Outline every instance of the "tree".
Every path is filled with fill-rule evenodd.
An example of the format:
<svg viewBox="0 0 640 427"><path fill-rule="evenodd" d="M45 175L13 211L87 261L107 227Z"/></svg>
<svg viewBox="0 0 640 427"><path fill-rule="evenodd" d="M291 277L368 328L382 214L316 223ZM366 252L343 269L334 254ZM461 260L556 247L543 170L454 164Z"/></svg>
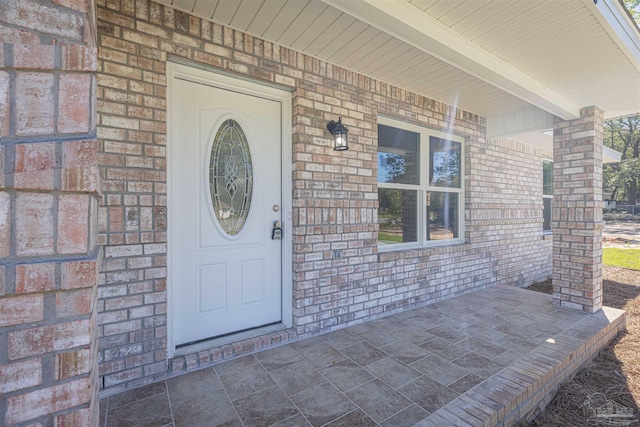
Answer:
<svg viewBox="0 0 640 427"><path fill-rule="evenodd" d="M449 187L460 187L460 172L461 168L460 161L460 151L455 150L433 153L432 160L432 170L431 185Z"/></svg>
<svg viewBox="0 0 640 427"><path fill-rule="evenodd" d="M604 144L622 153L622 162L603 165L603 186L606 191L611 191L611 199L616 200L626 200L635 205L640 198L640 115L616 119L605 122ZM625 6L636 23L640 27L640 0L623 0Z"/></svg>
<svg viewBox="0 0 640 427"><path fill-rule="evenodd" d="M404 156L391 153L379 153L379 173L383 175L383 181L394 183L403 182L406 171L406 160ZM380 189L379 194L380 215L390 219L392 223L400 221L402 212L402 191L395 189Z"/></svg>
<svg viewBox="0 0 640 427"><path fill-rule="evenodd" d="M604 145L622 153L622 162L605 165L603 169L603 187L612 191L611 199L616 200L627 200L631 204L636 204L640 197L640 115L609 120L605 122L604 139Z"/></svg>
<svg viewBox="0 0 640 427"><path fill-rule="evenodd" d="M640 0L624 0L625 5L632 17L639 26L640 24Z"/></svg>

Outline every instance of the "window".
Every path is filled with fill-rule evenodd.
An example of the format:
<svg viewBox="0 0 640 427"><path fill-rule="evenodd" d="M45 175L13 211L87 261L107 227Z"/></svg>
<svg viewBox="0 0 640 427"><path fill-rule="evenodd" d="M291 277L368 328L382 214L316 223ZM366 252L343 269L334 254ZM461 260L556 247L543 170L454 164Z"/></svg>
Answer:
<svg viewBox="0 0 640 427"><path fill-rule="evenodd" d="M553 194L553 162L545 160L543 162L543 232L551 232L551 214Z"/></svg>
<svg viewBox="0 0 640 427"><path fill-rule="evenodd" d="M461 242L464 236L463 225L463 148L462 139L431 130L386 119L380 119L378 127L378 190L379 204L378 217L379 227L378 242L380 250Z"/></svg>

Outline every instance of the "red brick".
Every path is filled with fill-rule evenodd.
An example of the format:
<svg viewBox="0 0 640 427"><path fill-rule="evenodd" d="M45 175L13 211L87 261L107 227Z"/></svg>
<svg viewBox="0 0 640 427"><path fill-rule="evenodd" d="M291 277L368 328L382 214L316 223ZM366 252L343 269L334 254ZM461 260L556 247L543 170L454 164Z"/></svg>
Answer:
<svg viewBox="0 0 640 427"><path fill-rule="evenodd" d="M16 76L16 105L15 109L16 125L16 135L34 135L51 134L54 130L54 102L53 91L54 75L43 73L19 72Z"/></svg>
<svg viewBox="0 0 640 427"><path fill-rule="evenodd" d="M59 76L58 109L59 107L58 119L58 132L63 133L85 133L89 131L89 121L91 106L90 99L92 95L91 88L91 76L88 74L64 74Z"/></svg>
<svg viewBox="0 0 640 427"><path fill-rule="evenodd" d="M309 228L300 227L300 232L294 231L295 238L303 239L297 243L315 243L313 252L322 259L329 256L334 244L344 244L344 246L336 249L349 249L347 257L353 258L333 263L325 259L322 264L325 267L316 267L322 263L309 263L309 269L316 270L308 274L339 275L340 282L335 282L334 287L326 286L327 292L335 292L338 283L359 282L353 290L355 297L371 286L376 297L366 298L348 308L353 317L346 315L330 314L328 311L321 314L332 317L321 321L321 315L313 315L316 309L320 309L319 301L313 302L311 297L309 301L303 299L304 290L320 286L320 281L329 279L310 280L302 282L305 272L298 276L294 285L300 296L293 295L297 302L302 304L300 314L296 314L296 324L300 325L301 332L317 331L323 324L327 327L385 311L384 301L405 301L415 297L415 301L425 301L433 296L422 297L424 292L430 291L427 286L445 279L445 284L442 284L442 295L452 294L463 288L470 288L476 285L469 282L469 272L455 271L462 262L466 265L476 264L478 269L485 268L482 255L475 255L466 249L454 250L451 256L448 249L426 249L413 256L404 251L400 257L390 258L387 264L395 264L396 260L400 260L397 272L390 265L386 273L378 273L379 266L370 266L377 243L373 238L377 226L375 219L377 195L375 192L375 102L381 106L393 104L398 118L430 122L432 127L448 126L444 115L449 106L411 94L411 102L405 101L405 92L398 89L340 70L337 67L327 67L326 74L329 79L334 78L340 82L331 82L330 86L324 86L321 75L326 64L320 65L318 61L270 44L264 43L242 35L239 37L238 49L245 49L250 56L254 47L256 52L261 52L264 46L265 57L274 59L273 64L265 64L278 82L299 86L296 98L304 98L310 104L300 103L300 127L294 131L294 138L301 138L294 143L294 152L308 155L308 158L299 158L303 172L305 161L315 164L322 174L309 174L293 182L297 189L311 191L329 189L329 184L337 195L341 189L345 193L336 198L349 198L347 191L364 193L365 200L370 200L361 205L359 201L347 200L346 204L334 205L335 201L328 190L319 197L327 197L327 206L315 205L311 199L307 210L306 200L302 201L301 211L293 210L296 218L309 219ZM118 246L126 242L126 247L133 246L132 243L162 244L165 236L163 224L167 222L162 207L166 201L164 178L145 173L142 179L132 177L140 171L135 169L149 168L145 160L132 158L140 155L139 150L143 149L143 157L154 158L154 165L159 170L165 169L162 167L165 155L164 127L156 127L150 120L139 122L140 129L150 129L144 136L152 139L155 144L152 145L150 140L139 139L134 132L126 130L126 143L113 144L115 140L125 141L121 124L133 129L132 123L120 123L110 118L103 121L98 132L111 132L117 128L121 130L122 136L107 137L104 146L106 196L101 218L104 218L102 239L111 245L105 248L105 273L101 274L101 284L105 284L101 303L108 311L110 306L113 311L126 305L129 309L129 319L145 317L142 313L148 306L140 306L138 300L119 298L112 289L126 287L131 294L133 292L159 297L166 282L164 280L149 280L156 293L151 293L140 281L140 274L135 274L135 270L145 268L150 277L167 274L159 268L166 261L166 248L148 250L152 245L144 245L144 254L148 256L151 266L134 265L133 259L140 253L128 252ZM104 359L110 361L102 365L107 386L128 382L131 386L154 370L138 368L148 362L151 351L128 358L116 353L123 348L129 349L133 342L141 341L145 333L139 330L131 331L124 339L128 342L122 343L119 334L103 340L103 352L112 356ZM303 111L307 107L312 110L314 101L324 102L324 95L334 97L324 107L330 111L333 106L341 107L339 111L352 119L350 124L355 139L353 148L346 157L328 155L330 149L326 145L326 131L323 123L316 123L324 113L321 109L316 113ZM118 77L104 82L106 87L99 98L114 101L123 105L142 105L163 112L166 106L165 87L151 84L143 78L143 81L130 81L128 87L120 87L120 91L110 90L126 83ZM216 64L220 57L231 58L234 52L234 31L215 24L212 37L209 22L202 31L217 43L205 46L205 52L180 47L160 40L162 47L158 50L182 49L179 52ZM478 139L484 136L483 119L467 118L467 112L455 113L456 131L471 138L469 154L472 149L478 149ZM125 208L131 206L152 206L155 215L152 217L139 210L139 231L145 231L149 227L150 233L125 232L126 219ZM508 164L513 160L520 167L523 162L528 172L530 168L536 174L539 173L539 159L537 154L529 159L502 149L496 153L499 155L507 154ZM151 22L161 23L164 8L156 3L141 2L139 7L143 16L151 16ZM486 156L492 158L481 166L487 166L481 169L475 160L467 165L478 170L478 176L490 176L497 164L493 152ZM498 206L499 200L491 201L494 206L483 207L482 213L494 215L487 210L495 209L496 218L487 218L487 227L497 227L497 217L505 211ZM523 229L524 239L537 240L541 228L535 224L518 227L514 231L520 232ZM495 253L495 258L499 260L502 268L509 269L512 265L511 258L516 258L517 255L502 256L505 253L503 244ZM438 277L427 271L423 257L433 254L438 264ZM101 38L104 46L121 50L132 49L131 54L135 54L135 46L125 43L118 48L114 42L116 39ZM362 93L358 99L349 93L354 87L347 88L351 79L361 79ZM122 115L112 109L113 104L103 104L98 106L104 118ZM476 229L476 224L472 224L470 232L478 233L470 238L475 241L478 234L485 233L476 239L484 244L486 240L482 238L494 230ZM139 42L139 40L147 37L136 37L134 30L122 30L122 37ZM156 27L138 21L136 30L140 32L151 32ZM156 316L166 314L166 303L162 302L154 306ZM526 186L526 194L535 194L540 186L534 182ZM153 57L159 60L154 64L154 72L160 73L156 65L164 65L163 52ZM318 76L309 72L309 80L302 80L305 65L309 66L309 71L318 69ZM484 199L470 192L469 201L482 205ZM320 99L307 98L303 86L314 91ZM113 317L102 316L102 325L121 321ZM111 332L130 330L131 324L118 325ZM155 353L166 357L166 343L158 343L160 349ZM103 23L118 25L112 16L103 15ZM293 267L296 270L305 268L304 255ZM344 174L342 167L352 169L352 177L338 177L337 175ZM166 328L158 328L153 332L158 334L152 339L165 336ZM522 252L522 245L511 245L509 252ZM487 273L480 280L489 283L496 279ZM132 67L143 68L142 62L134 60L129 64ZM509 236L511 229L498 230L502 237ZM511 173L506 173L498 178L507 183ZM516 184L506 190L514 194L519 186ZM539 261L531 262L531 270L538 268ZM153 118L159 122L165 122L161 114ZM537 243L532 243L532 252L538 252ZM148 180L161 180L151 185L143 182ZM332 203L329 215L325 215L328 203ZM243 54L242 59L248 62L252 58ZM222 34L225 35L226 46L222 47ZM423 277L421 284L416 283L416 277ZM125 196L123 187L127 181L126 190L130 193ZM127 261L127 266L112 261ZM402 271L406 279L396 277ZM159 34L166 39L171 33ZM498 185L489 178L490 186ZM194 27L198 29L199 21L194 21ZM369 302L369 306L363 310L364 302ZM117 98L109 93L118 93L121 96ZM345 266L336 274L336 267ZM510 273L503 273L508 282ZM366 269L366 275L363 281L362 271ZM192 44L202 46L201 40ZM321 176L322 179L312 180L312 177ZM385 285L378 293L376 287ZM388 308L400 307L390 303ZM466 177L471 180L475 174L470 174ZM170 16L172 21L175 21L172 11ZM512 275L522 274L522 269ZM526 204L533 204L527 197ZM498 192L504 188L492 188ZM118 260L109 259L108 257L118 257ZM121 168L130 170L133 172L122 171ZM133 231L137 231L133 220ZM136 117L146 118L138 113ZM305 241L305 236L310 238L309 242ZM104 126L114 126L113 130ZM347 240L359 240L355 242L347 242ZM358 272L350 277L350 272ZM306 133L307 125L311 131ZM479 218L475 221L478 223L483 219ZM502 281L503 277L498 277L497 280ZM125 152L125 147L132 147ZM143 197L150 200L143 202ZM140 141L142 144L131 144ZM138 92L145 96L137 96ZM151 194L142 194L143 191Z"/></svg>
<svg viewBox="0 0 640 427"><path fill-rule="evenodd" d="M53 0L54 4L69 8L81 12L86 13L88 10L88 0Z"/></svg>
<svg viewBox="0 0 640 427"><path fill-rule="evenodd" d="M63 153L62 162L63 167L80 166L90 166L95 165L97 153L97 140L83 140L81 141L73 141L65 142L62 148Z"/></svg>
<svg viewBox="0 0 640 427"><path fill-rule="evenodd" d="M82 261L66 262L61 265L62 276L61 285L61 289L73 289L96 286L97 280L97 262L95 261Z"/></svg>
<svg viewBox="0 0 640 427"><path fill-rule="evenodd" d="M78 40L83 40L85 33L85 27L86 23L84 17L76 12L69 10L67 13L64 9L56 8L33 0L5 1L6 6L3 10L3 15L0 15L0 21L9 22L16 26L37 31L44 34L49 34L66 38Z"/></svg>
<svg viewBox="0 0 640 427"><path fill-rule="evenodd" d="M4 257L9 256L10 252L11 234L11 205L10 194L0 190L0 257Z"/></svg>
<svg viewBox="0 0 640 427"><path fill-rule="evenodd" d="M0 394L8 393L41 384L42 380L42 366L41 359L38 358L4 365L0 365Z"/></svg>
<svg viewBox="0 0 640 427"><path fill-rule="evenodd" d="M206 63L212 65L216 67L222 67L222 59L218 57L197 51L195 51L194 54L194 59L197 61Z"/></svg>
<svg viewBox="0 0 640 427"><path fill-rule="evenodd" d="M23 44L40 44L40 38L38 34L33 32L26 31L21 29L5 27L6 26L0 26L0 38L4 43Z"/></svg>
<svg viewBox="0 0 640 427"><path fill-rule="evenodd" d="M156 36L143 34L127 29L123 29L122 38L130 42L147 47L156 48L158 45L158 39ZM131 43L119 42L120 46L125 47L132 45Z"/></svg>
<svg viewBox="0 0 640 427"><path fill-rule="evenodd" d="M39 294L34 295L26 295L11 297L5 297L0 300L0 327L10 326L36 322L43 320L44 313L43 296Z"/></svg>
<svg viewBox="0 0 640 427"><path fill-rule="evenodd" d="M205 43L204 50L209 53L229 59L232 57L232 52L231 50L216 44L209 43Z"/></svg>
<svg viewBox="0 0 640 427"><path fill-rule="evenodd" d="M101 122L103 126L109 126L122 129L129 129L140 130L140 121L136 119L122 117L101 115Z"/></svg>
<svg viewBox="0 0 640 427"><path fill-rule="evenodd" d="M80 346L89 346L91 335L91 324L90 320L80 320L71 322L49 325L30 329L15 331L8 334L8 354L10 359L17 359L29 356L68 349Z"/></svg>
<svg viewBox="0 0 640 427"><path fill-rule="evenodd" d="M89 373L91 368L91 353L90 349L86 348L80 350L62 353L56 355L55 379L57 380L70 378L74 376L78 376L84 374Z"/></svg>
<svg viewBox="0 0 640 427"><path fill-rule="evenodd" d="M86 289L56 292L56 317L60 318L79 315L87 314L91 313L92 307L92 297L94 292L93 288L84 288Z"/></svg>
<svg viewBox="0 0 640 427"><path fill-rule="evenodd" d="M15 161L14 188L33 189L53 189L54 185L54 171L56 167L55 143L28 143L17 145L15 151Z"/></svg>
<svg viewBox="0 0 640 427"><path fill-rule="evenodd" d="M68 413L56 416L54 420L54 427L83 427L91 425L91 408L84 408Z"/></svg>
<svg viewBox="0 0 640 427"><path fill-rule="evenodd" d="M121 207L108 207L108 219L109 217L108 223L109 231L115 232L116 231L123 231L124 227L123 208Z"/></svg>
<svg viewBox="0 0 640 427"><path fill-rule="evenodd" d="M553 300L554 304L588 312L596 311L601 308L602 302L600 296L602 291L601 232L602 202L592 202L600 197L601 191L595 183L600 182L598 172L601 164L603 112L593 107L589 107L581 109L581 119L554 123L554 152L557 168L555 186L553 220L557 220L554 230L554 237L559 234L564 247L553 246L554 263L554 291ZM569 192L567 188L576 189Z"/></svg>
<svg viewBox="0 0 640 427"><path fill-rule="evenodd" d="M54 241L53 236L54 223L53 218L53 204L54 200L52 195L35 193L18 193L16 203L16 211L22 213L16 217L16 254L19 256L25 256L48 255L53 254L53 245Z"/></svg>
<svg viewBox="0 0 640 427"><path fill-rule="evenodd" d="M42 264L22 264L16 266L16 293L46 292L55 289L55 264L51 263L46 263Z"/></svg>
<svg viewBox="0 0 640 427"><path fill-rule="evenodd" d="M151 25L142 21L138 21L136 25L138 30L145 33L158 37L162 39L168 39L170 34L168 30L162 27Z"/></svg>
<svg viewBox="0 0 640 427"><path fill-rule="evenodd" d="M0 70L0 137L8 136L10 132L10 77L8 73Z"/></svg>
<svg viewBox="0 0 640 427"><path fill-rule="evenodd" d="M57 247L58 253L64 254L77 253L86 253L88 249L89 196L85 195L60 195L58 201L58 234Z"/></svg>
<svg viewBox="0 0 640 427"><path fill-rule="evenodd" d="M7 425L15 424L42 416L48 414L57 412L87 403L91 400L91 387L90 378L79 379L79 380L57 385L47 388L41 389L28 393L18 395L7 398L7 406L5 420Z"/></svg>
<svg viewBox="0 0 640 427"><path fill-rule="evenodd" d="M132 54L137 54L137 44L129 42L118 38L110 37L106 35L102 35L101 40L101 48L108 48L123 51ZM101 74L98 78L99 84L105 76ZM124 30L123 35L125 38L129 31L129 30Z"/></svg>
<svg viewBox="0 0 640 427"><path fill-rule="evenodd" d="M103 86L117 89L126 90L128 86L128 79L121 78L114 76L109 76L101 74L97 76L97 84L99 88ZM107 134L99 133L99 137L113 139L113 137ZM112 130L108 130L107 132L112 132ZM123 139L118 137L115 139ZM98 108L99 112L101 110Z"/></svg>
<svg viewBox="0 0 640 427"><path fill-rule="evenodd" d="M97 48L78 45L64 45L62 48L62 70L88 71L95 71L97 67Z"/></svg>
<svg viewBox="0 0 640 427"><path fill-rule="evenodd" d="M14 46L14 68L26 68L46 70L54 69L54 58L55 46L51 45L31 44L19 44Z"/></svg>
<svg viewBox="0 0 640 427"><path fill-rule="evenodd" d="M104 73L111 74L132 79L140 80L142 77L142 71L139 69L108 62L103 64Z"/></svg>
<svg viewBox="0 0 640 427"><path fill-rule="evenodd" d="M68 191L91 192L101 192L99 170L97 167L97 140L85 140L83 141L75 141L65 142L63 146L61 178L61 189Z"/></svg>

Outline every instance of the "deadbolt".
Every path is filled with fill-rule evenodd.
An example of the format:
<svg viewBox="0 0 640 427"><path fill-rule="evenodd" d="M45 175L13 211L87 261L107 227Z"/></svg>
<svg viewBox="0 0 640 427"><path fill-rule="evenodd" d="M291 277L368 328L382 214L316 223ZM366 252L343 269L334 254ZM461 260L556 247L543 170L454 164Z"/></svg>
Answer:
<svg viewBox="0 0 640 427"><path fill-rule="evenodd" d="M275 220L273 224L272 233L272 237L271 235L272 240L281 240L282 238L282 222L278 220Z"/></svg>

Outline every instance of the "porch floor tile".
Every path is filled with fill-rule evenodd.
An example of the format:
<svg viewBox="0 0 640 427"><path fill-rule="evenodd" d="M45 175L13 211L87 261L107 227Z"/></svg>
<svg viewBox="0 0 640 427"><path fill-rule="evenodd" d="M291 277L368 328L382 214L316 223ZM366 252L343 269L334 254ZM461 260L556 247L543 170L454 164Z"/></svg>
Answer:
<svg viewBox="0 0 640 427"><path fill-rule="evenodd" d="M608 308L591 315L554 307L550 295L504 286L495 286L432 304L236 359L102 399L100 426L196 427L201 426L421 426L440 425L445 419L449 425L476 426L507 425L530 413L554 391L557 383L567 378L626 326L624 311Z"/></svg>

